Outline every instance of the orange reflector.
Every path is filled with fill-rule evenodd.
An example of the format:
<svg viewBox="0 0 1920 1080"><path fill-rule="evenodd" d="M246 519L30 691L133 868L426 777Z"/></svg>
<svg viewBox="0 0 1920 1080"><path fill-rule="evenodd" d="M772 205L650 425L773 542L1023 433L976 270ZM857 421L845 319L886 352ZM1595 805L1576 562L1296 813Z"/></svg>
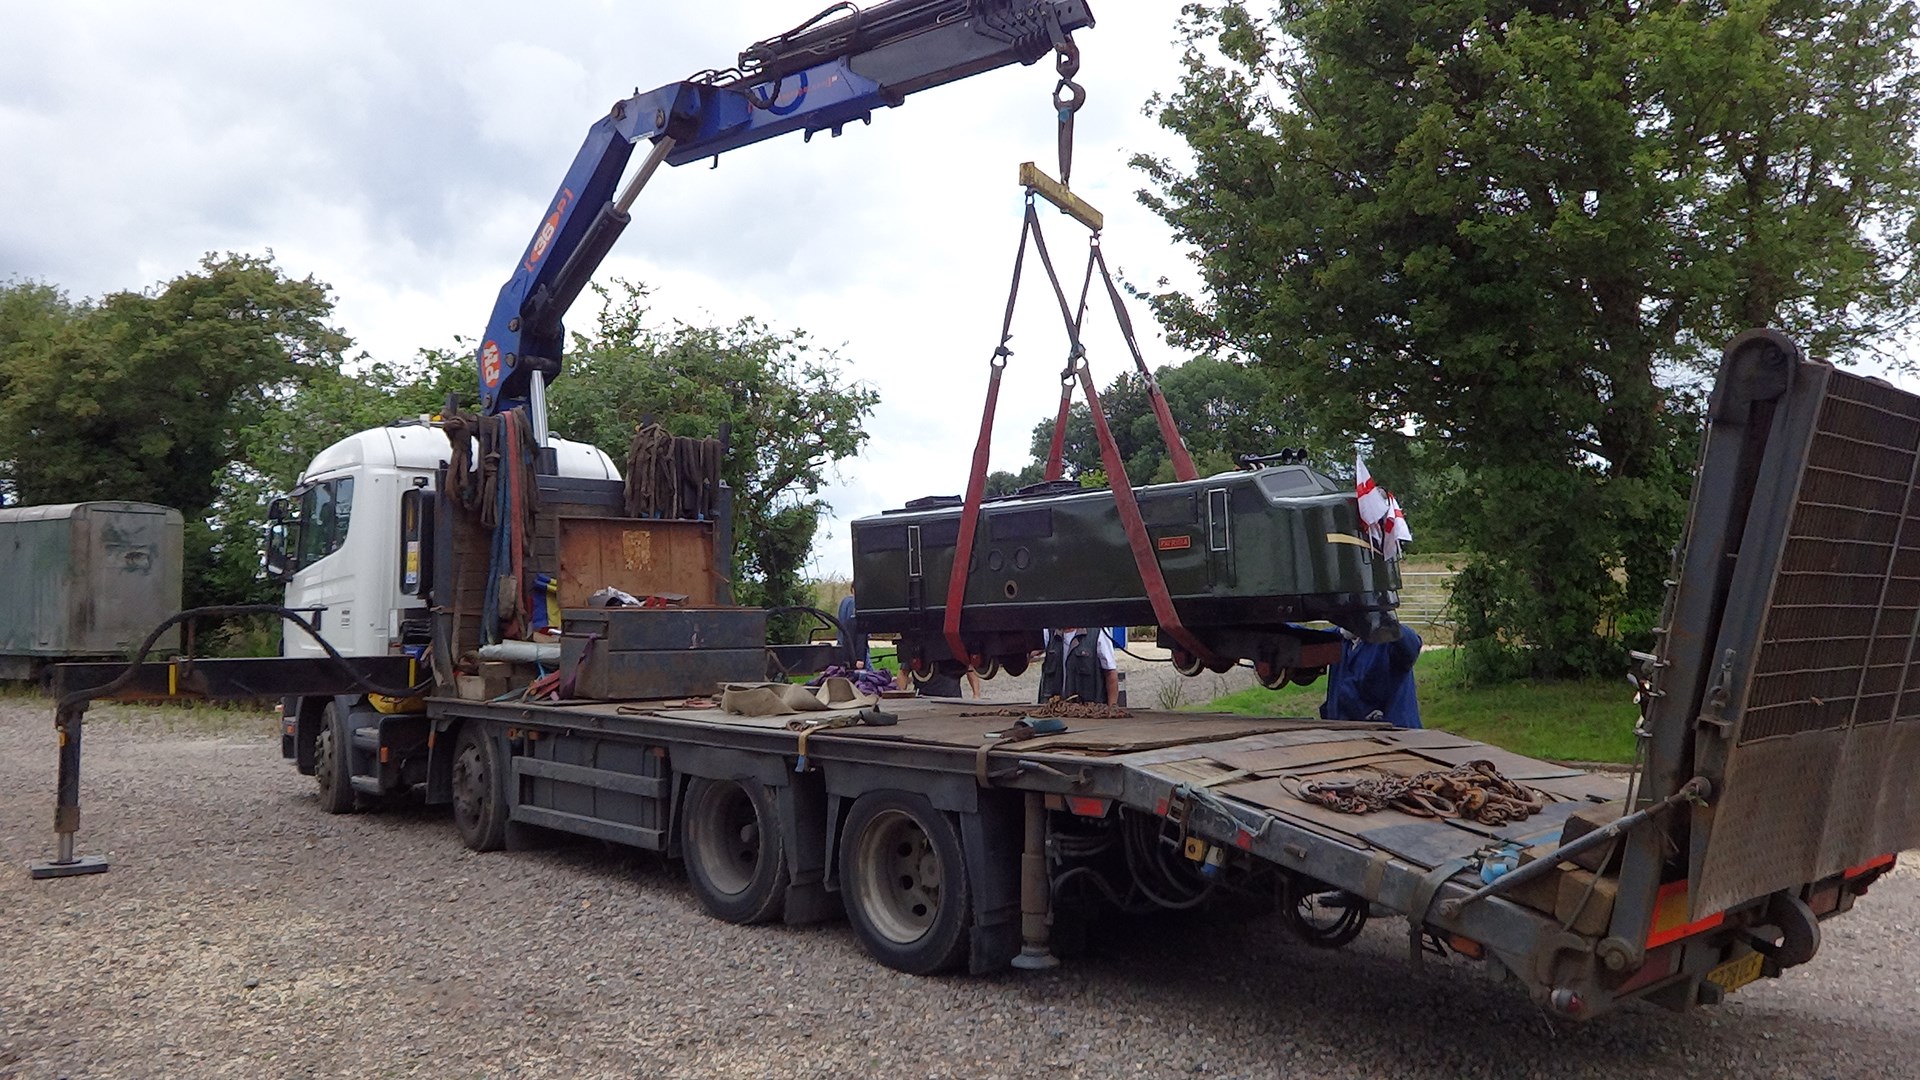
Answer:
<svg viewBox="0 0 1920 1080"><path fill-rule="evenodd" d="M1485 947L1481 943L1456 934L1449 937L1449 944L1455 952L1471 959L1482 959L1486 953Z"/></svg>
<svg viewBox="0 0 1920 1080"><path fill-rule="evenodd" d="M1068 796L1065 801L1067 809L1079 816L1094 818L1103 818L1107 815L1110 805L1109 801L1101 798L1081 796Z"/></svg>
<svg viewBox="0 0 1920 1080"><path fill-rule="evenodd" d="M385 764L389 762L390 758L390 747L382 746L379 751L379 759L380 763Z"/></svg>
<svg viewBox="0 0 1920 1080"><path fill-rule="evenodd" d="M1686 881L1682 880L1661 885L1657 893L1652 922L1646 944L1651 949L1718 926L1724 921L1724 912L1715 912L1692 922L1687 922L1689 894Z"/></svg>
<svg viewBox="0 0 1920 1080"><path fill-rule="evenodd" d="M427 739L427 745L430 749L436 746L436 732L430 730Z"/></svg>
<svg viewBox="0 0 1920 1080"><path fill-rule="evenodd" d="M1861 876L1874 871L1892 867L1897 857L1893 854L1887 854L1873 859L1845 871L1843 877L1850 879Z"/></svg>

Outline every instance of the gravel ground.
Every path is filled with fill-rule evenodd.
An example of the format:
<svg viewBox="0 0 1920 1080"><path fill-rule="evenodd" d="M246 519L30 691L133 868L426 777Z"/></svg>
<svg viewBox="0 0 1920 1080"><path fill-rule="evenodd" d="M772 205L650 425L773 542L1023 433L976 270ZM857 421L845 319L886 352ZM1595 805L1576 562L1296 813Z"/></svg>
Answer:
<svg viewBox="0 0 1920 1080"><path fill-rule="evenodd" d="M1552 1022L1512 991L1448 964L1411 975L1391 927L1375 926L1343 954L1296 946L1269 923L1165 919L1104 936L1091 956L1044 974L914 979L869 963L845 926L737 928L701 916L676 869L641 855L567 841L537 852L469 854L439 810L330 818L318 810L311 781L280 761L268 720L233 714L96 709L88 729L82 851L111 857L107 876L30 883L22 863L48 854L53 752L47 704L17 697L0 701L0 1077L443 1076L858 1077L1206 1076L1348 1078L1399 1077L1920 1077L1919 873L1905 865L1847 917L1831 924L1816 963L1742 991L1725 1006L1684 1017L1638 1006L1583 1027Z"/></svg>

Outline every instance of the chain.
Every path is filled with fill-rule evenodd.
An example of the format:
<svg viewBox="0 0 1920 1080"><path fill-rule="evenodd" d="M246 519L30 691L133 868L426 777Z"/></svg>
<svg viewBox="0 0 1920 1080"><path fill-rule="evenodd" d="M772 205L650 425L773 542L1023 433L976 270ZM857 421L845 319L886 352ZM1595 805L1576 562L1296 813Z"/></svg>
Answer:
<svg viewBox="0 0 1920 1080"><path fill-rule="evenodd" d="M1128 719L1133 715L1130 711L1112 704L1063 699L1056 695L1043 704L1018 708L1006 708L960 714L965 716L1024 717L1055 717L1065 719Z"/></svg>
<svg viewBox="0 0 1920 1080"><path fill-rule="evenodd" d="M1446 770L1431 770L1411 776L1382 776L1367 779L1310 781L1298 785L1295 796L1341 813L1362 814L1390 808L1418 817L1455 817L1494 826L1525 819L1542 810L1546 795L1505 778L1489 760L1474 760Z"/></svg>

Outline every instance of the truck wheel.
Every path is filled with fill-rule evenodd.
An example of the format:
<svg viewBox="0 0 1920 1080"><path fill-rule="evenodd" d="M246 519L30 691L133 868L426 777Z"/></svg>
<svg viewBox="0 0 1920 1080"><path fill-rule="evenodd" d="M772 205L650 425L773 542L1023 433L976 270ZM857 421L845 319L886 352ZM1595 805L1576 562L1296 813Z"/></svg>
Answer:
<svg viewBox="0 0 1920 1080"><path fill-rule="evenodd" d="M451 771L453 814L455 826L466 846L475 851L494 851L504 846L508 813L499 757L494 741L476 722L463 724L456 739Z"/></svg>
<svg viewBox="0 0 1920 1080"><path fill-rule="evenodd" d="M715 917L738 925L767 922L780 916L790 879L773 792L756 781L691 779L682 813L682 850L691 886L703 910Z"/></svg>
<svg viewBox="0 0 1920 1080"><path fill-rule="evenodd" d="M350 740L346 718L335 703L329 702L324 706L315 740L314 775L318 785L321 809L330 814L346 814L356 809L357 800L351 783Z"/></svg>
<svg viewBox="0 0 1920 1080"><path fill-rule="evenodd" d="M934 808L924 796L900 792L874 792L857 799L846 822L841 845L840 882L852 928L869 954L884 965L911 974L930 974L954 968L966 954L971 918L969 888L960 838L950 817Z"/></svg>

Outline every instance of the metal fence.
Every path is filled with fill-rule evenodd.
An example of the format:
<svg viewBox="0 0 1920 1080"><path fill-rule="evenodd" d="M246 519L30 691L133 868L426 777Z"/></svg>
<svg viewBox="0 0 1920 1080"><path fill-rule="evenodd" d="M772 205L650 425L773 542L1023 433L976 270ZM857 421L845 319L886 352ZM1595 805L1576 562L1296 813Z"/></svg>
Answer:
<svg viewBox="0 0 1920 1080"><path fill-rule="evenodd" d="M1403 623L1413 626L1429 643L1440 644L1452 640L1452 622L1448 607L1456 571L1451 569L1402 569L1399 616Z"/></svg>

